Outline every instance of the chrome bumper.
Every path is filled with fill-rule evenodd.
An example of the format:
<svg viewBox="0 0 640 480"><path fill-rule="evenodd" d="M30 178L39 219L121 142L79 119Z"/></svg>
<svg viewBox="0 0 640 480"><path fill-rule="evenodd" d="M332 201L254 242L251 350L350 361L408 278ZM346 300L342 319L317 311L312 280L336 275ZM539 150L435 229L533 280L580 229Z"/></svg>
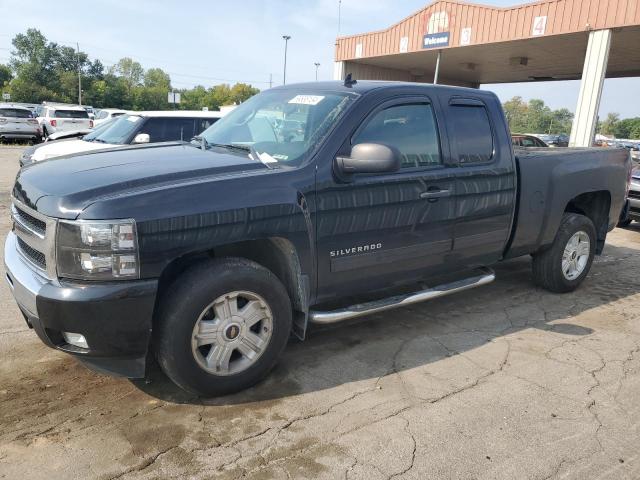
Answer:
<svg viewBox="0 0 640 480"><path fill-rule="evenodd" d="M36 304L36 298L41 289L50 281L40 275L32 269L18 252L17 237L14 232L10 232L5 240L4 261L6 275L6 279L12 291L14 297L19 306L29 315L33 317L39 317Z"/></svg>

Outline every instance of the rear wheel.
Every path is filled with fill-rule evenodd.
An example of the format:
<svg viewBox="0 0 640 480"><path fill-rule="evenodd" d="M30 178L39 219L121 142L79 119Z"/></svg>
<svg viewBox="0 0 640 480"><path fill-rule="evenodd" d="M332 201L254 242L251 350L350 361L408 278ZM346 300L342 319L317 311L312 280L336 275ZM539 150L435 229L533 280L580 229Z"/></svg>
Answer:
<svg viewBox="0 0 640 480"><path fill-rule="evenodd" d="M563 293L575 290L582 282L590 270L594 257L596 245L596 231L592 221L586 216L574 213L565 213L562 218L561 224L551 247L533 256L533 275L535 283L552 292Z"/></svg>
<svg viewBox="0 0 640 480"><path fill-rule="evenodd" d="M170 379L187 391L204 396L224 395L248 388L263 378L275 364L287 342L291 328L292 316L291 305L285 288L273 273L253 261L237 258L227 258L207 262L185 272L169 288L159 310L158 326L154 334L155 349L160 366Z"/></svg>

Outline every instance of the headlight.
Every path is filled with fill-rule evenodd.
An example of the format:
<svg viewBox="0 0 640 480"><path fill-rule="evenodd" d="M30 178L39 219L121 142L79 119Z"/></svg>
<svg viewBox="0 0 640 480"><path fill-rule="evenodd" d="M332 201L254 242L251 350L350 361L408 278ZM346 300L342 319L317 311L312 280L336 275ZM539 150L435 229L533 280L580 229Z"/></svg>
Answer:
<svg viewBox="0 0 640 480"><path fill-rule="evenodd" d="M67 278L91 280L101 280L132 279L139 278L139 270L136 226L134 220L116 220L112 221L59 221L57 230L56 249L57 266L58 276Z"/></svg>

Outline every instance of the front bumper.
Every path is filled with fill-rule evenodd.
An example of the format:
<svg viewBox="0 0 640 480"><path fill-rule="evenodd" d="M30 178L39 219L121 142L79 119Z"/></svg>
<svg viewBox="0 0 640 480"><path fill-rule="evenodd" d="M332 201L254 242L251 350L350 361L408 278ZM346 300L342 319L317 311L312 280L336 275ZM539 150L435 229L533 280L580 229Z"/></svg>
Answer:
<svg viewBox="0 0 640 480"><path fill-rule="evenodd" d="M27 322L46 345L72 354L91 368L105 373L133 378L144 377L147 352L151 336L152 319L157 289L157 280L126 281L105 283L74 283L47 279L35 271L22 257L17 248L17 237L10 231L5 243L5 263L6 277L15 299ZM80 348L69 344L63 339L62 332L80 333L87 339L88 348Z"/></svg>

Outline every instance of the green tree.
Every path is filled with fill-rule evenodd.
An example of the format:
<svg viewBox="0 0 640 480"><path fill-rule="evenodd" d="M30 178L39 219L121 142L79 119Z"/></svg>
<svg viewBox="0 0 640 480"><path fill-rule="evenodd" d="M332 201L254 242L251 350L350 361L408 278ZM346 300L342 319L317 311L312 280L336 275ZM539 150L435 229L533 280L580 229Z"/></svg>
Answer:
<svg viewBox="0 0 640 480"><path fill-rule="evenodd" d="M212 102L211 102L209 93L205 87L201 85L200 85L188 90L181 90L181 101L180 108L188 110L199 110L205 107L212 109L214 108Z"/></svg>
<svg viewBox="0 0 640 480"><path fill-rule="evenodd" d="M12 100L37 103L46 100L52 101L75 102L78 96L78 74L82 80L83 102L99 108L109 107L131 109L165 109L170 108L167 102L167 92L171 90L171 77L159 67L145 71L141 64L128 57L123 58L107 71L100 60L91 60L87 54L72 47L50 42L38 29L28 29L25 33L16 35L12 41L13 47L9 66L0 65L0 87L11 94ZM218 108L223 105L241 103L257 93L259 89L240 83L233 86L222 84L207 88L203 86L180 90L183 103L178 107L184 109Z"/></svg>
<svg viewBox="0 0 640 480"><path fill-rule="evenodd" d="M133 93L133 109L138 110L166 110L170 108L167 100L167 89L163 87L153 87L139 86L134 88Z"/></svg>
<svg viewBox="0 0 640 480"><path fill-rule="evenodd" d="M217 110L220 106L232 104L233 103L231 91L231 87L227 84L222 84L214 86L210 89L209 94L209 101L213 108Z"/></svg>
<svg viewBox="0 0 640 480"><path fill-rule="evenodd" d="M10 67L6 65L0 64L0 88L4 87L6 85L10 82L13 77L13 75Z"/></svg>
<svg viewBox="0 0 640 480"><path fill-rule="evenodd" d="M259 93L259 89L255 88L250 85L243 83L236 83L231 89L231 97L230 99L232 103L241 103L245 101L251 97Z"/></svg>
<svg viewBox="0 0 640 480"><path fill-rule="evenodd" d="M512 99L504 103L503 108L512 133L562 133L566 134L570 133L573 115L568 109L564 108L556 110L551 110L542 100L536 99L532 99L527 103L520 97L513 97Z"/></svg>
<svg viewBox="0 0 640 480"><path fill-rule="evenodd" d="M618 113L609 113L606 118L601 125L601 133L605 135L614 135L617 123L620 121L620 117Z"/></svg>
<svg viewBox="0 0 640 480"><path fill-rule="evenodd" d="M110 73L120 76L123 79L129 93L131 93L133 87L140 85L144 77L144 70L140 63L128 57L126 57L119 60L117 64L112 68Z"/></svg>
<svg viewBox="0 0 640 480"><path fill-rule="evenodd" d="M171 90L171 83L170 76L160 68L152 68L147 70L144 76L144 83L145 87L154 88L161 88L165 90L165 93Z"/></svg>
<svg viewBox="0 0 640 480"><path fill-rule="evenodd" d="M524 133L527 129L526 122L528 106L521 97L517 96L504 103L503 107L508 124L512 133Z"/></svg>
<svg viewBox="0 0 640 480"><path fill-rule="evenodd" d="M629 139L635 139L640 138L640 116L635 118L630 118L621 120L615 123L613 129L613 133L616 138Z"/></svg>

